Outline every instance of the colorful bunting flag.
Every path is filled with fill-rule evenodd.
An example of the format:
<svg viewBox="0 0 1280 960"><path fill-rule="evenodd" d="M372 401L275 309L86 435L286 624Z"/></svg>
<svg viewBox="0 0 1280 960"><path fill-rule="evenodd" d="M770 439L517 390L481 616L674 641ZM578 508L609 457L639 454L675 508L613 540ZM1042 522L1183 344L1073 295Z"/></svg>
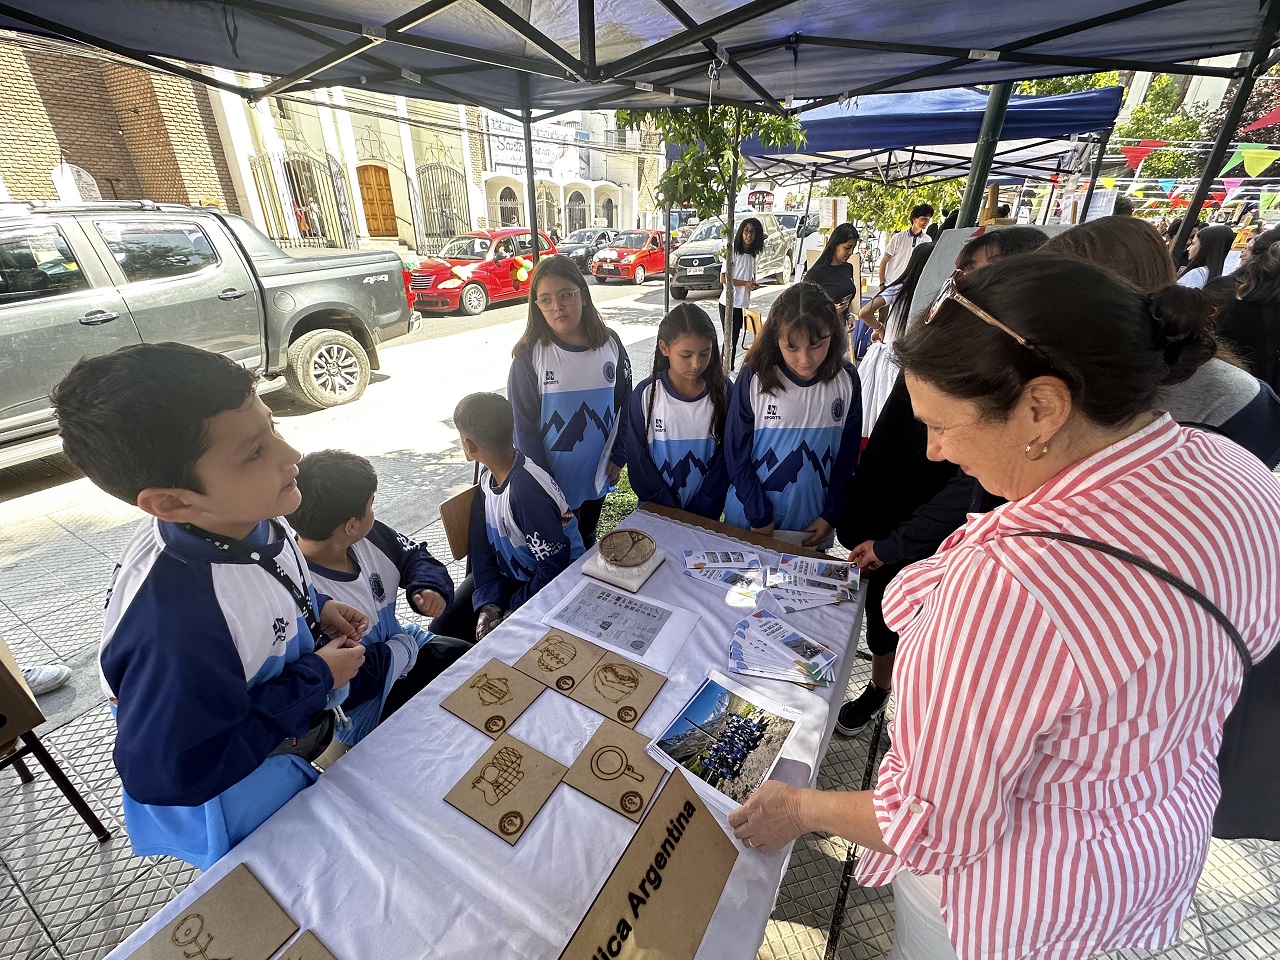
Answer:
<svg viewBox="0 0 1280 960"><path fill-rule="evenodd" d="M1101 177L1100 182L1105 190L1110 190L1115 188L1116 178L1114 177Z"/></svg>
<svg viewBox="0 0 1280 960"><path fill-rule="evenodd" d="M1259 214L1264 214L1275 204L1277 199L1280 195L1274 192L1262 192L1260 196L1260 203Z"/></svg>
<svg viewBox="0 0 1280 960"><path fill-rule="evenodd" d="M1138 145L1121 147L1121 154L1125 156L1127 165L1136 171L1144 159L1160 147L1169 145L1166 141L1156 140L1142 140Z"/></svg>
<svg viewBox="0 0 1280 960"><path fill-rule="evenodd" d="M1244 182L1244 178L1224 178L1222 182L1228 193L1228 194L1233 193L1241 187Z"/></svg>
<svg viewBox="0 0 1280 960"><path fill-rule="evenodd" d="M1174 189L1176 184L1176 180L1169 178L1161 178L1157 182L1161 190L1167 194L1171 193Z"/></svg>
<svg viewBox="0 0 1280 960"><path fill-rule="evenodd" d="M1280 108L1277 108L1252 123L1248 126L1244 128L1242 132L1250 132L1280 123Z"/></svg>
<svg viewBox="0 0 1280 960"><path fill-rule="evenodd" d="M1258 176L1269 167L1280 155L1273 152L1265 147L1251 146L1251 148L1242 147L1241 151L1243 156L1244 167L1249 176Z"/></svg>

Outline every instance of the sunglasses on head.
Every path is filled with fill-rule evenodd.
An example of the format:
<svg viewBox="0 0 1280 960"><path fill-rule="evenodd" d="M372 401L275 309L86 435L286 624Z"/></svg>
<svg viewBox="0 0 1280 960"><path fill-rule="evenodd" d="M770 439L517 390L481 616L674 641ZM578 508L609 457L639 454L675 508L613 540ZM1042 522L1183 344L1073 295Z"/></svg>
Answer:
<svg viewBox="0 0 1280 960"><path fill-rule="evenodd" d="M938 295L929 307L924 319L926 325L932 322L946 302L953 301L989 325L1000 330L1015 340L1022 346L1036 353L1047 361L1042 352L1031 342L999 320L983 308L956 290L956 274L952 274L943 285Z"/></svg>

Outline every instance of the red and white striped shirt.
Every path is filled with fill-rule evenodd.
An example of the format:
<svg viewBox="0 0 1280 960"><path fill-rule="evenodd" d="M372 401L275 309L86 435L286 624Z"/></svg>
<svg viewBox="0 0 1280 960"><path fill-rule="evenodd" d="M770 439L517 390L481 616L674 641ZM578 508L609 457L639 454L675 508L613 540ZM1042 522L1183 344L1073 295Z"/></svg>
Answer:
<svg viewBox="0 0 1280 960"><path fill-rule="evenodd" d="M865 852L857 874L863 885L887 884L900 869L942 876L942 913L960 960L1069 960L1114 947L1159 948L1175 942L1206 858L1212 817L1219 793L1216 760L1223 724L1239 693L1243 667L1229 637L1200 606L1137 567L1088 549L1054 541L1007 537L1018 530L1063 531L1117 545L1162 566L1209 596L1241 632L1256 662L1280 640L1280 486L1252 455L1221 437L1179 427L1164 415L1150 426L1067 469L1028 497L971 519L930 559L910 566L891 584L884 601L886 622L901 635L894 672L899 706L874 797L877 820L895 856Z"/></svg>

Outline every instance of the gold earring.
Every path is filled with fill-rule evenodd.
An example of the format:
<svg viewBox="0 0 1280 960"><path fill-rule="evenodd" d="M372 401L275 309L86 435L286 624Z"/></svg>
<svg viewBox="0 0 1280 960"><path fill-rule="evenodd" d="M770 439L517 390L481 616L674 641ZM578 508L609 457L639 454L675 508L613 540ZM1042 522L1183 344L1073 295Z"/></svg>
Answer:
<svg viewBox="0 0 1280 960"><path fill-rule="evenodd" d="M1025 448L1024 453L1027 459L1033 462L1037 461L1046 455L1049 451L1049 447L1048 443L1043 444L1039 453L1033 456L1032 451L1033 447L1039 443L1038 438L1028 443Z"/></svg>

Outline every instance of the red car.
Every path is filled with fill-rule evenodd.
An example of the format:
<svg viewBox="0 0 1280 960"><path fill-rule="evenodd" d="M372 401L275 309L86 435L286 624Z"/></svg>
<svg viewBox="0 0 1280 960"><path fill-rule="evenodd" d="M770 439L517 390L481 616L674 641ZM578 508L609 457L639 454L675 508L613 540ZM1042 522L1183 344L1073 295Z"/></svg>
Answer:
<svg viewBox="0 0 1280 960"><path fill-rule="evenodd" d="M436 256L425 258L410 273L409 290L413 307L423 313L442 313L460 310L467 315L479 315L490 303L528 296L528 276L533 266L529 229L516 226L491 230L482 230L458 236L449 241ZM541 255L555 254L556 250L548 235L539 231Z"/></svg>
<svg viewBox="0 0 1280 960"><path fill-rule="evenodd" d="M597 282L602 283L615 278L632 281L638 285L643 283L648 276L664 272L666 264L665 236L662 230L633 230L622 232L613 242L596 253L591 264L591 272Z"/></svg>

